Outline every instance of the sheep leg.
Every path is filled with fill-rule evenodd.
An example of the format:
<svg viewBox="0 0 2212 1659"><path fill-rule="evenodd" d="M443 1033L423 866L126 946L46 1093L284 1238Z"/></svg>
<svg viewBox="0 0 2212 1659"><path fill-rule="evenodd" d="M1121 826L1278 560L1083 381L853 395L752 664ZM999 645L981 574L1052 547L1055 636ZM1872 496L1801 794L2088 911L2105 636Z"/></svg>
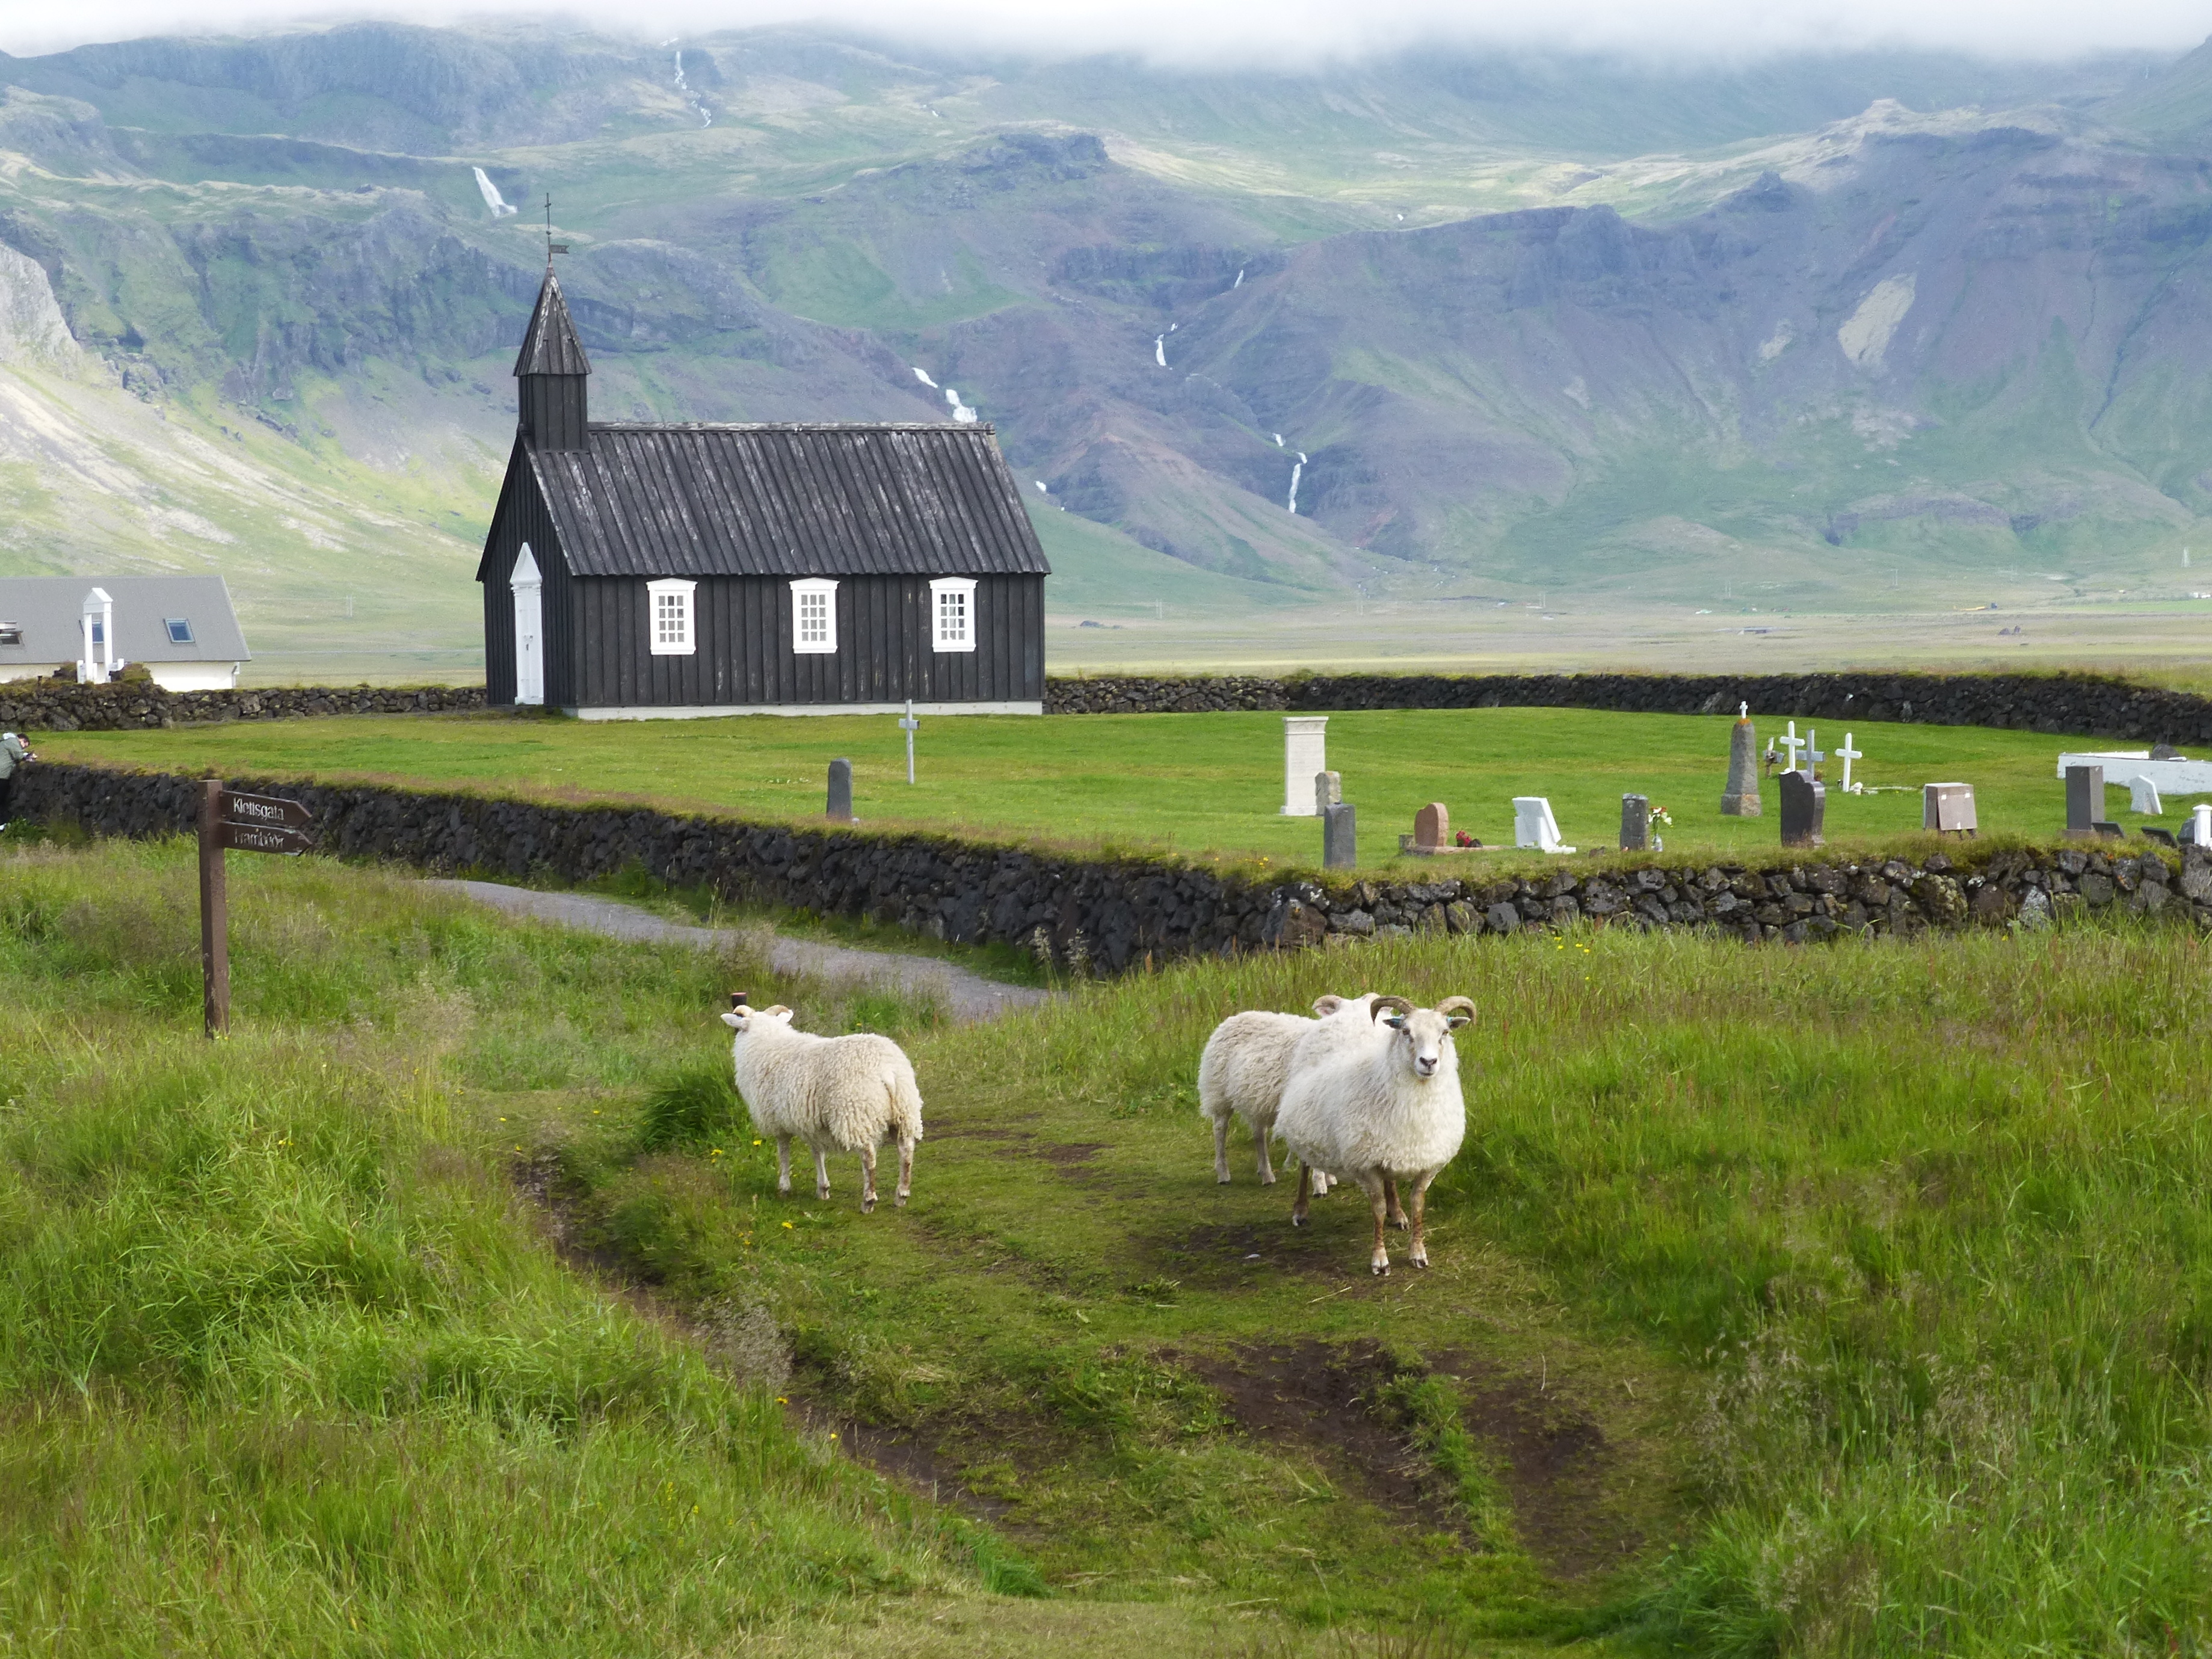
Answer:
<svg viewBox="0 0 2212 1659"><path fill-rule="evenodd" d="M1386 1245L1386 1231L1389 1206L1385 1196L1384 1182L1380 1178L1370 1176L1361 1178L1360 1184L1369 1195L1373 1212L1375 1227L1370 1263L1371 1270L1376 1276L1387 1276L1390 1271Z"/></svg>
<svg viewBox="0 0 2212 1659"><path fill-rule="evenodd" d="M915 1143L911 1137L902 1137L899 1141L900 1164L898 1181L895 1196L895 1206L904 1208L910 1196Z"/></svg>
<svg viewBox="0 0 2212 1659"><path fill-rule="evenodd" d="M1218 1184L1228 1184L1231 1179L1227 1154L1227 1143L1229 1121L1226 1117L1218 1116L1213 1119L1213 1128L1215 1145L1215 1175Z"/></svg>
<svg viewBox="0 0 2212 1659"><path fill-rule="evenodd" d="M793 1192L791 1172L791 1136L780 1134L776 1139L778 1172L777 1189L780 1196L789 1198Z"/></svg>
<svg viewBox="0 0 2212 1659"><path fill-rule="evenodd" d="M1272 1123L1255 1123L1254 1136L1256 1149L1259 1176L1261 1185L1275 1184L1276 1177L1271 1162L1269 1144L1272 1134Z"/></svg>
<svg viewBox="0 0 2212 1659"><path fill-rule="evenodd" d="M1408 1257L1415 1267L1425 1268L1429 1266L1423 1231L1425 1196L1427 1187L1434 1177L1434 1171L1421 1176L1413 1188L1410 1204L1412 1237Z"/></svg>
<svg viewBox="0 0 2212 1659"><path fill-rule="evenodd" d="M830 1195L830 1186L827 1164L826 1150L817 1148L815 1152L816 1178L818 1199L826 1200Z"/></svg>
<svg viewBox="0 0 2212 1659"><path fill-rule="evenodd" d="M862 1146L860 1152L863 1176L861 1210L864 1214L872 1212L876 1204L875 1173L877 1159L877 1146L872 1143Z"/></svg>
<svg viewBox="0 0 2212 1659"><path fill-rule="evenodd" d="M1300 1181L1291 1214L1293 1226L1302 1227L1307 1224L1313 1173L1311 1166L1302 1162L1300 1167Z"/></svg>
<svg viewBox="0 0 2212 1659"><path fill-rule="evenodd" d="M1389 1224L1401 1231L1406 1230L1410 1224L1405 1210L1401 1205L1396 1181L1393 1176L1383 1176L1382 1187L1388 1206L1388 1217Z"/></svg>
<svg viewBox="0 0 2212 1659"><path fill-rule="evenodd" d="M1317 1169L1313 1171L1313 1188L1315 1196L1325 1196L1330 1189L1334 1179L1325 1171Z"/></svg>

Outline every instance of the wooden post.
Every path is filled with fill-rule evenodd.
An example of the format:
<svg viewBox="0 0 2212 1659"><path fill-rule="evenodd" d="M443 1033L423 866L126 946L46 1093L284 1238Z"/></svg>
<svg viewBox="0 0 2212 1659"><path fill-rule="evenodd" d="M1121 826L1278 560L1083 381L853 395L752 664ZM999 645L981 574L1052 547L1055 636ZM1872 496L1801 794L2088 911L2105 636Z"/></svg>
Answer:
<svg viewBox="0 0 2212 1659"><path fill-rule="evenodd" d="M210 1040L228 1033L230 1000L228 956L227 891L224 844L222 835L224 788L221 779L204 779L198 815L201 942L204 992L204 1006L205 1032Z"/></svg>

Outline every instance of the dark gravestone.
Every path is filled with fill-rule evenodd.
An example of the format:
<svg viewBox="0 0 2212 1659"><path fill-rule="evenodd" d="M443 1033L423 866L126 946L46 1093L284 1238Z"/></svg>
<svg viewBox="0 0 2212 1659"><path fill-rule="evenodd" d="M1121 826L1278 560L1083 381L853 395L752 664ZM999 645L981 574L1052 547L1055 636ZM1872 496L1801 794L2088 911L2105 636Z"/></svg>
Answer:
<svg viewBox="0 0 2212 1659"><path fill-rule="evenodd" d="M2101 766L2075 765L2065 769L2067 819L2064 834L2070 837L2085 837L2097 834L2095 825L2105 817L2104 773Z"/></svg>
<svg viewBox="0 0 2212 1659"><path fill-rule="evenodd" d="M831 821L851 822L853 817L852 767L848 758L837 758L831 762L829 768L826 815Z"/></svg>
<svg viewBox="0 0 2212 1659"><path fill-rule="evenodd" d="M2178 844L2172 833L2162 828L2145 825L2141 827L2140 834L2146 839L2170 848L2176 848Z"/></svg>
<svg viewBox="0 0 2212 1659"><path fill-rule="evenodd" d="M1624 851L1649 851L1650 804L1647 797L1638 793L1626 793L1622 796L1620 847Z"/></svg>
<svg viewBox="0 0 2212 1659"><path fill-rule="evenodd" d="M1786 847L1824 845L1825 784L1814 781L1803 771L1784 772L1779 781L1781 800L1781 844Z"/></svg>
<svg viewBox="0 0 2212 1659"><path fill-rule="evenodd" d="M1352 869L1357 867L1356 829L1355 808L1349 805L1334 803L1323 810L1323 865L1325 869Z"/></svg>

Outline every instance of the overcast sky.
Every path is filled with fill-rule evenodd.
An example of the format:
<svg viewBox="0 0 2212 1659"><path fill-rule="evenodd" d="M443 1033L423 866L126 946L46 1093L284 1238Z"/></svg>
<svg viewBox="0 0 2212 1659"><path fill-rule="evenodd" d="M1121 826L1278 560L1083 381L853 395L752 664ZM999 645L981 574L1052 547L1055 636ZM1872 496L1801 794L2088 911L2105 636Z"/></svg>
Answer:
<svg viewBox="0 0 2212 1659"><path fill-rule="evenodd" d="M1291 64L1398 49L1427 41L1500 42L1566 48L1737 57L1787 49L1912 46L2045 58L2111 49L2186 50L2212 31L2212 9L2177 0L626 0L566 8L580 21L617 33L658 37L798 20L854 26L898 37L1058 56L1100 51L1129 52L1164 64ZM23 55L144 34L263 30L287 24L374 17L443 24L487 15L546 15L546 4L407 0L334 12L276 0L83 0L65 8L34 0L0 0L0 49Z"/></svg>

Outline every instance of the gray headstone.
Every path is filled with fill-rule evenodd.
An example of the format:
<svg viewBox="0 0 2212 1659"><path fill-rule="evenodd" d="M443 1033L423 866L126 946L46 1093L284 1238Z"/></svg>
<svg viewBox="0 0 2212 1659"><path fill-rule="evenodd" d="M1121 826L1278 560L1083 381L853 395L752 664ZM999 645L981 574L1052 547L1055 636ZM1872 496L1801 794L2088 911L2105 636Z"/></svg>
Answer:
<svg viewBox="0 0 2212 1659"><path fill-rule="evenodd" d="M841 757L832 761L829 767L826 816L833 821L849 822L853 819L852 767L849 759Z"/></svg>
<svg viewBox="0 0 2212 1659"><path fill-rule="evenodd" d="M1647 796L1637 793L1625 793L1622 798L1620 847L1624 852L1649 850L1650 803Z"/></svg>
<svg viewBox="0 0 2212 1659"><path fill-rule="evenodd" d="M1329 806L1341 805L1343 799L1340 774L1334 770L1317 773L1314 778L1316 814L1324 813Z"/></svg>
<svg viewBox="0 0 2212 1659"><path fill-rule="evenodd" d="M1759 790L1759 754L1754 725L1748 718L1738 720L1733 729L1728 778L1720 811L1726 816L1762 816L1762 805Z"/></svg>
<svg viewBox="0 0 2212 1659"><path fill-rule="evenodd" d="M1978 832L1978 818L1972 786L1962 782L1943 782L1923 785L1923 830L1940 832Z"/></svg>
<svg viewBox="0 0 2212 1659"><path fill-rule="evenodd" d="M1802 770L1782 773L1779 781L1781 798L1781 844L1784 846L1824 846L1825 784L1816 782Z"/></svg>
<svg viewBox="0 0 2212 1659"><path fill-rule="evenodd" d="M2102 766L2068 766L2065 777L2067 811L2066 835L2072 836L2088 836L2095 834L2095 824L2105 818L2104 776Z"/></svg>
<svg viewBox="0 0 2212 1659"><path fill-rule="evenodd" d="M1353 805L1339 803L1323 808L1323 866L1325 869L1352 869L1357 867L1356 827L1356 810Z"/></svg>

